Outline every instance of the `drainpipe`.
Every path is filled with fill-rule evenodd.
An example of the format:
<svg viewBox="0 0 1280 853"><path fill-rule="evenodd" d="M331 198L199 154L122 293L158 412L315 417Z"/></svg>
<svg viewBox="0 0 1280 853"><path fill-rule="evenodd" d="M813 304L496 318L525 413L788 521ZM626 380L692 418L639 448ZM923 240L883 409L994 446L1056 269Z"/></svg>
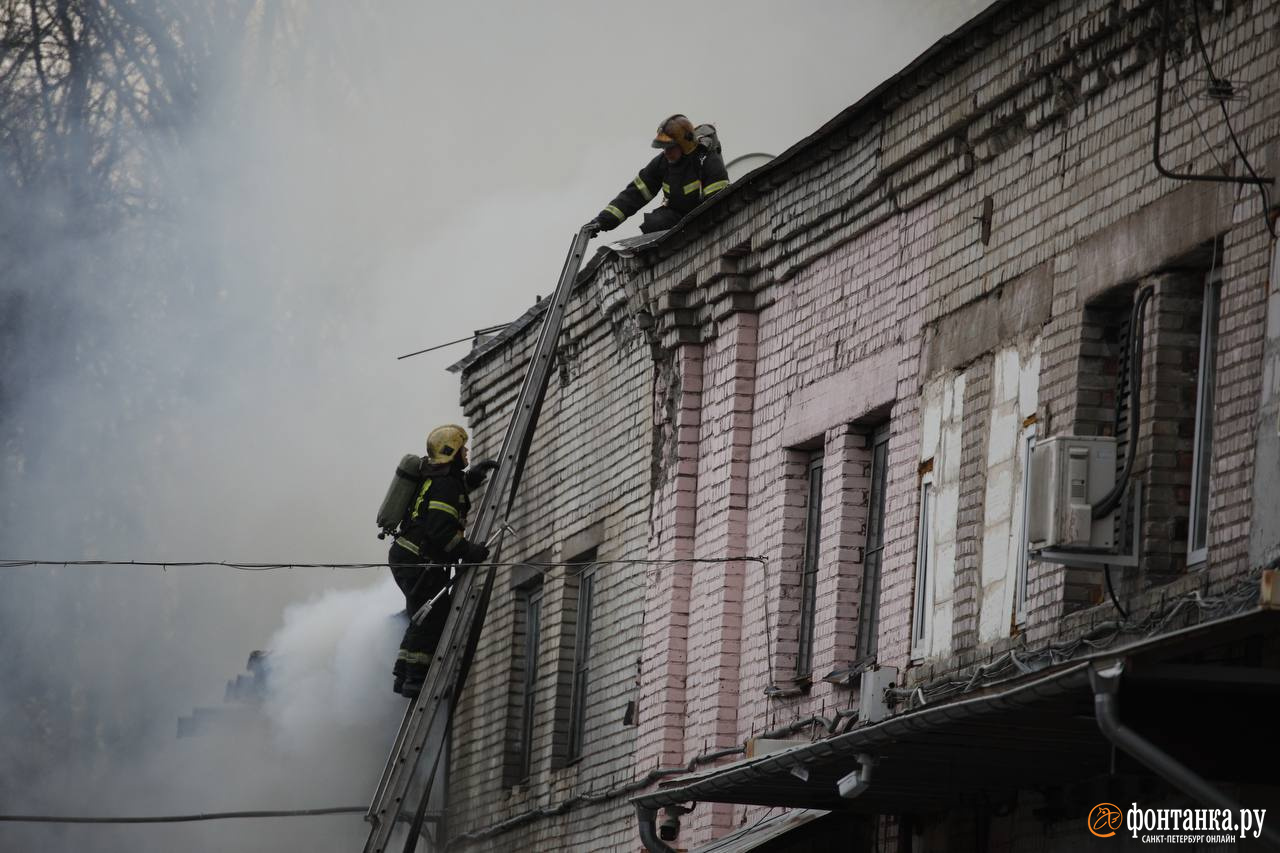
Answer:
<svg viewBox="0 0 1280 853"><path fill-rule="evenodd" d="M676 851L660 839L656 831L656 819L657 809L636 803L636 807L640 837L645 849L651 853L676 853Z"/></svg>
<svg viewBox="0 0 1280 853"><path fill-rule="evenodd" d="M1118 716L1118 691L1124 667L1123 660L1101 667L1095 664L1090 670L1090 679L1095 695L1095 714L1100 730L1112 744L1144 765L1162 779L1194 800L1217 809L1227 809L1238 815L1241 809L1238 803L1190 769L1122 723ZM1260 835L1273 848L1280 849L1280 831L1263 827Z"/></svg>

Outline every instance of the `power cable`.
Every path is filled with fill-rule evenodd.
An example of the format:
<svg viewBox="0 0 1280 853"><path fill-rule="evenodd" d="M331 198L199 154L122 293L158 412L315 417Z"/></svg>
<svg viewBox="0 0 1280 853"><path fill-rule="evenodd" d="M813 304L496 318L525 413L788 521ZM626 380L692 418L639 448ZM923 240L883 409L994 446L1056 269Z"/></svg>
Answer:
<svg viewBox="0 0 1280 853"><path fill-rule="evenodd" d="M1187 93L1178 64L1174 63L1173 68L1177 87L1191 115L1198 132L1218 167L1225 175L1229 169L1219 156L1213 143L1209 138Z"/></svg>
<svg viewBox="0 0 1280 853"><path fill-rule="evenodd" d="M506 328L508 324L500 325L477 330L470 335L447 342L431 346L424 349L398 356L396 360L402 360L422 354L430 352L465 342L474 340L477 338L493 334Z"/></svg>
<svg viewBox="0 0 1280 853"><path fill-rule="evenodd" d="M965 679L952 674L912 688L890 688L889 696L908 702L908 710L980 688L994 686L1074 659L1082 652L1088 654L1108 649L1124 636L1152 637L1163 633L1170 622L1189 608L1195 607L1197 623L1237 614L1257 604L1259 578L1263 569L1280 567L1280 559L1268 566L1251 572L1234 586L1220 595L1208 597L1197 590L1170 600L1136 623L1128 619L1101 623L1072 640L1004 654L986 664L980 665Z"/></svg>
<svg viewBox="0 0 1280 853"><path fill-rule="evenodd" d="M349 814L365 814L368 810L368 806L349 806L314 809L237 811L158 816L66 816L44 815L0 815L0 822L44 823L61 824L141 824L174 823L239 819L297 817Z"/></svg>
<svg viewBox="0 0 1280 853"><path fill-rule="evenodd" d="M15 568L49 566L59 567L130 566L160 568L223 567L246 571L264 571L282 569L309 569L316 568L339 569L365 569L390 567L389 562L343 563L270 563L215 561L148 561L126 560L66 560L0 559L0 568ZM720 564L736 562L767 562L765 557L746 556L727 558L620 559L591 561L589 565L641 565L664 566L682 563L707 564ZM584 563L568 562L517 561L513 562L490 562L466 565L509 567L517 566L548 570L563 566L582 566ZM428 563L416 564L425 567L457 567L452 564ZM412 564L395 564L402 567L416 565Z"/></svg>
<svg viewBox="0 0 1280 853"><path fill-rule="evenodd" d="M1113 578L1110 563L1104 563L1104 574L1106 587L1110 598L1114 607L1120 615L1122 619L1129 620L1129 613L1121 604L1117 596L1113 582Z"/></svg>
<svg viewBox="0 0 1280 853"><path fill-rule="evenodd" d="M1263 205L1263 214L1264 222L1272 238L1276 238L1277 233L1270 216L1270 201L1265 182L1257 174L1234 130L1224 98L1217 98L1229 136L1247 171L1259 189ZM1194 38L1204 63L1210 82L1211 91L1229 91L1233 88L1227 80L1219 77L1214 70L1211 58L1204 42L1199 9L1196 0L1191 0L1194 23Z"/></svg>

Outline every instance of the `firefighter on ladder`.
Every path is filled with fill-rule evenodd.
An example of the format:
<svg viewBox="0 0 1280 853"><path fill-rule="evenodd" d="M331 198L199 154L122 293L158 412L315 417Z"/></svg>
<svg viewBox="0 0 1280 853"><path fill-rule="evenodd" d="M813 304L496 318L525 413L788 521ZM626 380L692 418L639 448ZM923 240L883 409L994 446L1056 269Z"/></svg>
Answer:
<svg viewBox="0 0 1280 853"><path fill-rule="evenodd" d="M651 146L662 150L587 226L600 231L610 231L642 208L662 190L665 204L644 217L640 231L647 233L668 230L705 200L729 185L729 177L717 143L713 145L699 137L692 122L684 115L676 114L660 123Z"/></svg>
<svg viewBox="0 0 1280 853"><path fill-rule="evenodd" d="M388 555L394 580L406 596L406 608L410 619L394 665L394 691L408 697L416 696L425 680L433 654L442 635L449 611L450 566L457 563L482 563L490 552L484 544L467 540L464 534L470 503L468 492L482 485L488 472L498 466L498 462L484 461L468 470L467 433L460 425L444 425L433 430L427 437L427 456L422 462L421 483L414 499L410 502ZM412 617L424 604L443 592L421 624L414 624Z"/></svg>

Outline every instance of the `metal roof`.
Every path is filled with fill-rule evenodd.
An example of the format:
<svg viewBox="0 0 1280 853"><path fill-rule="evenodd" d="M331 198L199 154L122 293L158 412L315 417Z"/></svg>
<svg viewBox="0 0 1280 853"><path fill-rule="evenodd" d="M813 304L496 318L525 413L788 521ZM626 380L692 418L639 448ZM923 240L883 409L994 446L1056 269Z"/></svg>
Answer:
<svg viewBox="0 0 1280 853"><path fill-rule="evenodd" d="M982 783L997 782L1014 789L1063 778L1063 774L1084 775L1105 764L1109 751L1091 715L1092 695L1088 690L1088 664L1081 663L997 694L927 708L829 738L680 780L678 786L635 797L633 802L655 808L692 800L877 813L901 810L907 801L913 809L927 810L956 802L958 792L989 787ZM845 800L838 794L837 781L855 768L858 753L872 753L877 759L869 789L855 800ZM993 755L989 744L995 735L1014 748Z"/></svg>
<svg viewBox="0 0 1280 853"><path fill-rule="evenodd" d="M602 264L612 256L628 257L656 252L661 255L670 255L760 195L776 187L788 176L807 167L812 161L828 154L833 146L846 144L851 138L849 133L870 117L889 111L908 96L898 90L907 79L916 74L929 83L969 56L984 41L971 38L1008 7L1025 6L1027 16L1047 4L1048 0L996 0L984 10L951 33L941 38L900 71L885 80L857 101L773 159L748 173L702 204L670 230L620 240L602 247L579 274L579 284L590 280ZM501 332L478 343L468 355L448 367L451 372L465 371L529 327L542 310L539 303L511 323ZM916 88L922 89L927 82L920 82Z"/></svg>
<svg viewBox="0 0 1280 853"><path fill-rule="evenodd" d="M1184 736L1184 718L1157 713L1173 701L1198 715L1201 731L1214 731L1215 743L1224 745L1243 737L1246 743L1224 753L1215 769L1241 773L1232 756L1243 755L1252 722L1241 707L1223 699L1232 692L1265 692L1280 699L1280 673L1269 684L1253 670L1227 668L1228 676L1197 680L1184 674L1170 680L1172 667L1152 665L1175 655L1247 637L1275 636L1280 616L1268 609L1253 609L1098 653L1019 683L984 695L923 708L820 741L672 780L666 787L633 798L633 803L653 809L691 801L724 802L873 814L945 810L998 793L1085 779L1107 773L1114 753L1095 720L1088 670L1097 661L1124 658L1138 659L1132 691L1125 700L1130 713L1153 731L1171 737ZM839 796L837 781L857 767L856 755L867 753L876 759L869 787L854 800Z"/></svg>

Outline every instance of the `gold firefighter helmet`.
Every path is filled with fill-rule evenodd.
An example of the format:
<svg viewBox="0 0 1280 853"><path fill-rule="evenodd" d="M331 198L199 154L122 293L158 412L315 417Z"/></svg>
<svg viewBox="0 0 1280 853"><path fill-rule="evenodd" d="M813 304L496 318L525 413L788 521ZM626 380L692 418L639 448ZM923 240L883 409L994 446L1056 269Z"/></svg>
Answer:
<svg viewBox="0 0 1280 853"><path fill-rule="evenodd" d="M428 435L426 445L428 462L432 464L441 464L451 462L468 441L468 433L460 426L450 424L437 427Z"/></svg>
<svg viewBox="0 0 1280 853"><path fill-rule="evenodd" d="M667 148L674 144L678 144L685 155L691 154L697 148L697 141L693 124L685 115L677 114L669 117L660 124L651 147L662 149Z"/></svg>

